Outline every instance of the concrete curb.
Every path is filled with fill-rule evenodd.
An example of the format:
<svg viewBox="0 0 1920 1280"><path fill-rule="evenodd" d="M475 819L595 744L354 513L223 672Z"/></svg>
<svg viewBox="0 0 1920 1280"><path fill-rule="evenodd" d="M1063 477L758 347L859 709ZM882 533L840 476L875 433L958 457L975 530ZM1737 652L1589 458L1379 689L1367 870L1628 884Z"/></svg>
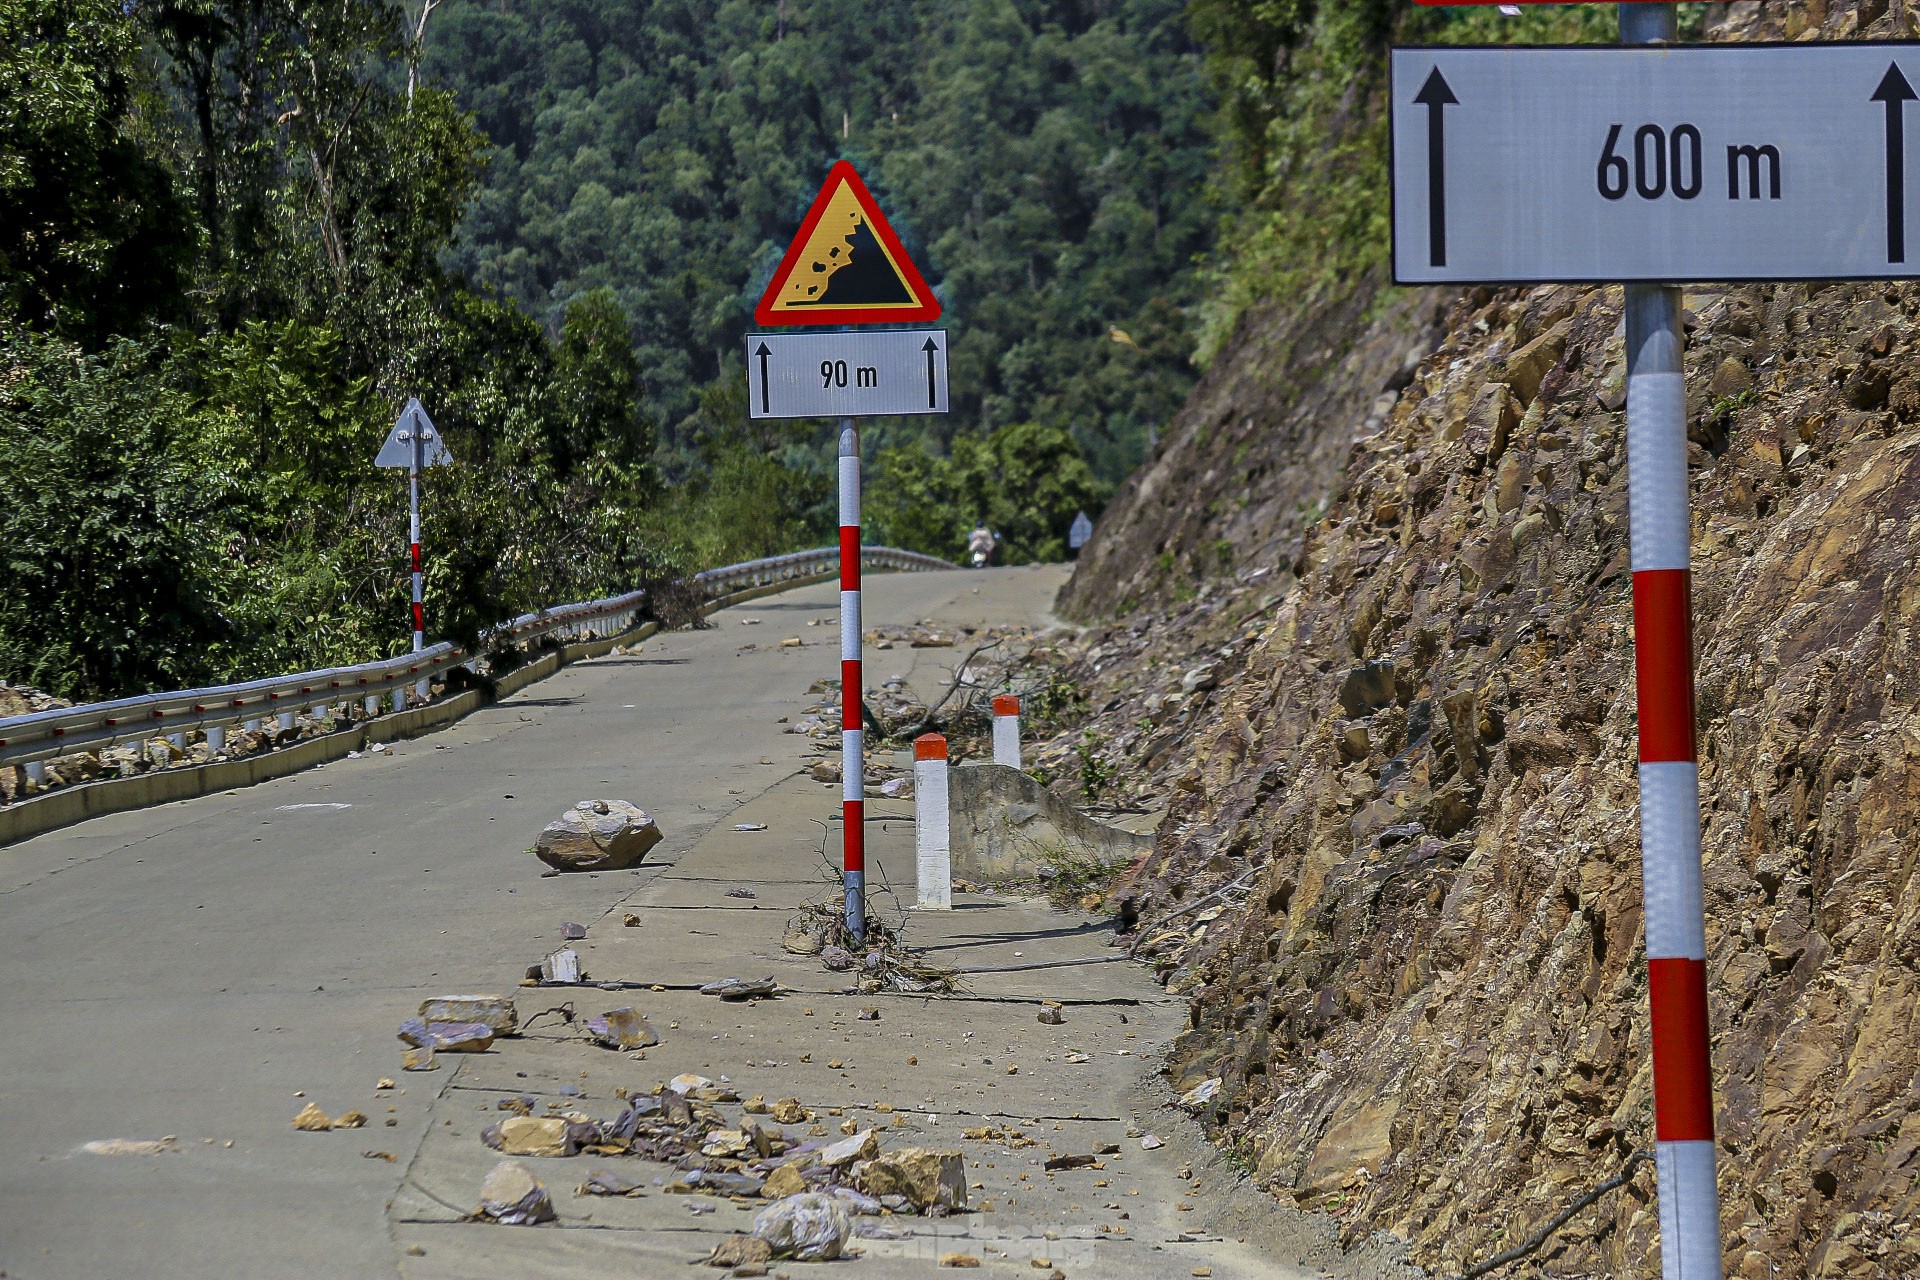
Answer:
<svg viewBox="0 0 1920 1280"><path fill-rule="evenodd" d="M375 744L418 737L448 726L486 705L489 700L480 690L468 690L430 704L356 723L351 728L245 758L157 771L128 778L105 779L62 788L0 808L0 848L89 818L193 798L267 781L339 759ZM616 646L640 642L659 631L659 623L650 621L622 635L553 649L500 677L495 683L495 699L509 696L572 663L609 654Z"/></svg>
<svg viewBox="0 0 1920 1280"><path fill-rule="evenodd" d="M89 818L188 799L266 781L345 757L376 742L390 742L424 735L462 719L489 701L476 689L425 706L379 716L342 731L243 759L169 769L128 778L105 779L63 788L0 808L0 848ZM495 699L507 697L575 662L608 654L615 646L640 642L658 632L659 623L650 621L620 636L569 645L546 652L495 680ZM837 578L835 571L748 588L707 602L701 611L708 616L732 605Z"/></svg>

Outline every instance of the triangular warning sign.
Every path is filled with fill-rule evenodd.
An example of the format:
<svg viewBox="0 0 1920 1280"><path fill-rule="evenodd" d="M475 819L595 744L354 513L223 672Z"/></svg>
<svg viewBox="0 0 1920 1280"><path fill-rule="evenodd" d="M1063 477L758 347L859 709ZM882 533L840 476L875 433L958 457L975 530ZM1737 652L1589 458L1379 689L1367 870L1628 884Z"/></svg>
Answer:
<svg viewBox="0 0 1920 1280"><path fill-rule="evenodd" d="M834 165L755 311L756 323L771 326L835 326L934 320L942 308L851 164L843 160Z"/></svg>

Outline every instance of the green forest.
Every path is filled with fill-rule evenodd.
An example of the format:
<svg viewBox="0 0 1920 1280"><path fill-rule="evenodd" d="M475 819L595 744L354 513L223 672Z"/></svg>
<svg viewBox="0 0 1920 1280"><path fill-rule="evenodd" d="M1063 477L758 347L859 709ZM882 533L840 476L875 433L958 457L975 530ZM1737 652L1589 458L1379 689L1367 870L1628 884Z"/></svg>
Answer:
<svg viewBox="0 0 1920 1280"><path fill-rule="evenodd" d="M1416 12L1407 0L969 0L942 6L879 0L0 0L0 678L71 697L105 696L368 659L408 644L405 478L371 462L407 397L422 399L455 457L423 486L429 632L468 641L499 618L832 539L831 422L749 423L742 353L753 305L831 163L853 160L941 299L952 338L953 413L869 423L868 537L956 558L976 519L998 529L1010 560L1060 558L1074 513L1098 507L1136 464L1244 311L1376 270L1385 234L1378 133L1343 131L1343 103L1375 81L1391 34L1522 40L1591 18Z"/></svg>

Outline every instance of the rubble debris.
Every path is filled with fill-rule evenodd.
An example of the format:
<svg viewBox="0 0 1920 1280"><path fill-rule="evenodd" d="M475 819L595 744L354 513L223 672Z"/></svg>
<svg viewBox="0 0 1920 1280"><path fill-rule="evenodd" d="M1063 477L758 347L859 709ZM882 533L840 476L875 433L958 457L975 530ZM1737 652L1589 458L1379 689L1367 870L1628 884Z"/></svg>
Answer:
<svg viewBox="0 0 1920 1280"><path fill-rule="evenodd" d="M775 978L769 976L759 980L747 980L731 977L703 985L699 990L699 994L717 996L726 1001L736 1001L772 997L777 994L778 984Z"/></svg>
<svg viewBox="0 0 1920 1280"><path fill-rule="evenodd" d="M1064 1021L1063 1012L1063 1005L1056 1001L1048 1000L1042 1002L1042 1006L1037 1015L1037 1019L1040 1023L1048 1025L1062 1025Z"/></svg>
<svg viewBox="0 0 1920 1280"><path fill-rule="evenodd" d="M591 800L579 802L542 830L533 847L538 858L557 871L594 871L626 869L639 862L663 837L656 823L643 809L625 800Z"/></svg>
<svg viewBox="0 0 1920 1280"><path fill-rule="evenodd" d="M768 1175L761 1190L762 1197L777 1200L805 1192L808 1188L800 1162L793 1162L776 1166Z"/></svg>
<svg viewBox="0 0 1920 1280"><path fill-rule="evenodd" d="M796 1098L783 1098L774 1103L769 1114L774 1123L786 1125L804 1123L812 1118L812 1113L805 1109Z"/></svg>
<svg viewBox="0 0 1920 1280"><path fill-rule="evenodd" d="M851 1219L844 1208L833 1198L813 1193L802 1193L775 1202L755 1217L753 1235L769 1243L773 1257L789 1257L801 1261L830 1261L839 1258L852 1232Z"/></svg>
<svg viewBox="0 0 1920 1280"><path fill-rule="evenodd" d="M823 947L819 952L825 967L832 971L847 971L853 969L856 962L851 952L837 945Z"/></svg>
<svg viewBox="0 0 1920 1280"><path fill-rule="evenodd" d="M824 759L815 763L809 770L809 776L815 781L828 784L841 782L843 778L842 766L836 762Z"/></svg>
<svg viewBox="0 0 1920 1280"><path fill-rule="evenodd" d="M818 1160L821 1165L836 1168L851 1165L855 1162L871 1160L879 1154L879 1145L873 1129L867 1129L825 1147L818 1152Z"/></svg>
<svg viewBox="0 0 1920 1280"><path fill-rule="evenodd" d="M561 930L561 936L564 941L575 941L584 939L587 935L587 926L571 921L562 923Z"/></svg>
<svg viewBox="0 0 1920 1280"><path fill-rule="evenodd" d="M402 1022L397 1037L410 1046L442 1052L482 1052L490 1048L495 1037L495 1030L484 1022L426 1022L416 1018Z"/></svg>
<svg viewBox="0 0 1920 1280"><path fill-rule="evenodd" d="M961 1268L978 1268L981 1264L980 1259L973 1255L956 1252L952 1252L940 1255L938 1265L942 1267Z"/></svg>
<svg viewBox="0 0 1920 1280"><path fill-rule="evenodd" d="M1140 1139L1140 1145L1143 1150L1155 1150L1164 1146L1165 1142L1153 1134L1148 1134Z"/></svg>
<svg viewBox="0 0 1920 1280"><path fill-rule="evenodd" d="M398 1160L394 1153L382 1150L366 1150L361 1153L363 1158L381 1160L388 1163L394 1163Z"/></svg>
<svg viewBox="0 0 1920 1280"><path fill-rule="evenodd" d="M876 1007L863 1007L857 1015L857 1020L868 1021L879 1021L881 1017L881 1010Z"/></svg>
<svg viewBox="0 0 1920 1280"><path fill-rule="evenodd" d="M613 1009L598 1017L586 1019L585 1026L590 1035L603 1046L619 1050L631 1050L650 1047L659 1043L659 1038L644 1015L630 1007Z"/></svg>
<svg viewBox="0 0 1920 1280"><path fill-rule="evenodd" d="M568 948L556 951L543 958L537 968L540 981L546 984L566 985L581 982L581 970L577 951Z"/></svg>
<svg viewBox="0 0 1920 1280"><path fill-rule="evenodd" d="M1218 1092L1223 1082L1221 1077L1211 1077L1183 1093L1179 1099L1179 1105L1190 1110L1197 1110L1204 1107Z"/></svg>
<svg viewBox="0 0 1920 1280"><path fill-rule="evenodd" d="M767 824L763 823L749 823L743 822L734 824L734 830L737 832L753 832L768 830Z"/></svg>
<svg viewBox="0 0 1920 1280"><path fill-rule="evenodd" d="M773 1248L766 1239L754 1235L735 1235L720 1241L703 1261L708 1266L726 1268L758 1268L773 1258Z"/></svg>
<svg viewBox="0 0 1920 1280"><path fill-rule="evenodd" d="M605 1168L596 1168L588 1172L586 1180L576 1190L576 1195L613 1196L637 1198L646 1194L645 1185L641 1180Z"/></svg>
<svg viewBox="0 0 1920 1280"><path fill-rule="evenodd" d="M543 1186L525 1166L514 1160L503 1160L489 1173L480 1190L480 1202L476 1217L503 1225L532 1225L555 1220L556 1215L549 1195Z"/></svg>
<svg viewBox="0 0 1920 1280"><path fill-rule="evenodd" d="M584 1148L602 1145L605 1135L602 1126L585 1117L576 1115L537 1117L516 1115L484 1129L481 1136L486 1145L507 1155L553 1158L571 1157Z"/></svg>
<svg viewBox="0 0 1920 1280"><path fill-rule="evenodd" d="M923 1148L901 1148L870 1159L856 1170L856 1184L868 1195L882 1200L895 1195L903 1196L919 1212L940 1214L965 1211L968 1207L967 1186L963 1155L960 1151Z"/></svg>
<svg viewBox="0 0 1920 1280"><path fill-rule="evenodd" d="M622 923L624 927L639 927L641 923L641 919L637 914L629 912L624 914Z"/></svg>
<svg viewBox="0 0 1920 1280"><path fill-rule="evenodd" d="M412 1072L421 1072L438 1070L439 1066L435 1058L434 1050L429 1047L411 1047L403 1051L402 1060L402 1070Z"/></svg>
<svg viewBox="0 0 1920 1280"><path fill-rule="evenodd" d="M310 1101L291 1122L297 1130L308 1131L329 1131L332 1127L332 1119L326 1112Z"/></svg>
<svg viewBox="0 0 1920 1280"><path fill-rule="evenodd" d="M1049 1172L1077 1169L1097 1165L1097 1157L1091 1154L1077 1154L1050 1158L1044 1162L1043 1168Z"/></svg>
<svg viewBox="0 0 1920 1280"><path fill-rule="evenodd" d="M355 1109L348 1111L332 1120L332 1129L351 1129L363 1127L368 1123L367 1114Z"/></svg>
<svg viewBox="0 0 1920 1280"><path fill-rule="evenodd" d="M117 1156L128 1155L158 1155L178 1151L179 1145L176 1136L169 1135L156 1140L115 1139L90 1141L81 1145L79 1151L87 1154Z"/></svg>
<svg viewBox="0 0 1920 1280"><path fill-rule="evenodd" d="M726 890L723 895L730 898L753 899L757 898L757 894L752 888L743 886L736 886Z"/></svg>
<svg viewBox="0 0 1920 1280"><path fill-rule="evenodd" d="M417 1017L430 1025L436 1023L480 1023L490 1027L496 1036L511 1036L518 1032L518 1013L511 998L502 995L478 994L439 996L422 1001Z"/></svg>

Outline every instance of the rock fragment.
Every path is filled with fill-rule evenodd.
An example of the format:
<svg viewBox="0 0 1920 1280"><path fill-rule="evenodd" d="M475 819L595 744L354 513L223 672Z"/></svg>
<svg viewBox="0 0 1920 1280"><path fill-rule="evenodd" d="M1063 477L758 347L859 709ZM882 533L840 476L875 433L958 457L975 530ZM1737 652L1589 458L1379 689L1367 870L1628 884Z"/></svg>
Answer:
<svg viewBox="0 0 1920 1280"><path fill-rule="evenodd" d="M839 1257L852 1231L852 1221L844 1207L831 1197L810 1193L804 1193L778 1200L755 1217L752 1233L769 1244L772 1256L789 1257L801 1261L830 1261Z"/></svg>
<svg viewBox="0 0 1920 1280"><path fill-rule="evenodd" d="M923 1148L901 1148L868 1160L858 1171L856 1181L862 1192L878 1198L901 1194L920 1212L960 1212L967 1208L967 1186L963 1156L960 1151Z"/></svg>
<svg viewBox="0 0 1920 1280"><path fill-rule="evenodd" d="M533 847L537 858L558 871L593 871L625 869L639 862L649 850L659 843L663 836L654 820L642 809L626 800L592 800L579 802L542 830Z"/></svg>
<svg viewBox="0 0 1920 1280"><path fill-rule="evenodd" d="M417 1018L430 1025L436 1023L480 1023L490 1028L496 1036L510 1036L518 1031L517 1009L510 997L491 994L439 996L422 1001Z"/></svg>
<svg viewBox="0 0 1920 1280"><path fill-rule="evenodd" d="M650 1047L659 1043L659 1038L644 1015L630 1007L613 1009L601 1016L587 1019L585 1025L590 1035L603 1046L619 1050L631 1050Z"/></svg>
<svg viewBox="0 0 1920 1280"><path fill-rule="evenodd" d="M419 1019L410 1019L400 1025L398 1037L408 1045L440 1052L482 1052L490 1048L495 1037L495 1030L484 1022L426 1022Z"/></svg>
<svg viewBox="0 0 1920 1280"><path fill-rule="evenodd" d="M556 1215L549 1195L543 1186L524 1165L512 1160L503 1160L489 1173L480 1190L479 1216L502 1225L533 1225L554 1220Z"/></svg>
<svg viewBox="0 0 1920 1280"><path fill-rule="evenodd" d="M333 1127L331 1117L314 1103L309 1102L294 1119L292 1123L297 1130L308 1131L327 1131Z"/></svg>

